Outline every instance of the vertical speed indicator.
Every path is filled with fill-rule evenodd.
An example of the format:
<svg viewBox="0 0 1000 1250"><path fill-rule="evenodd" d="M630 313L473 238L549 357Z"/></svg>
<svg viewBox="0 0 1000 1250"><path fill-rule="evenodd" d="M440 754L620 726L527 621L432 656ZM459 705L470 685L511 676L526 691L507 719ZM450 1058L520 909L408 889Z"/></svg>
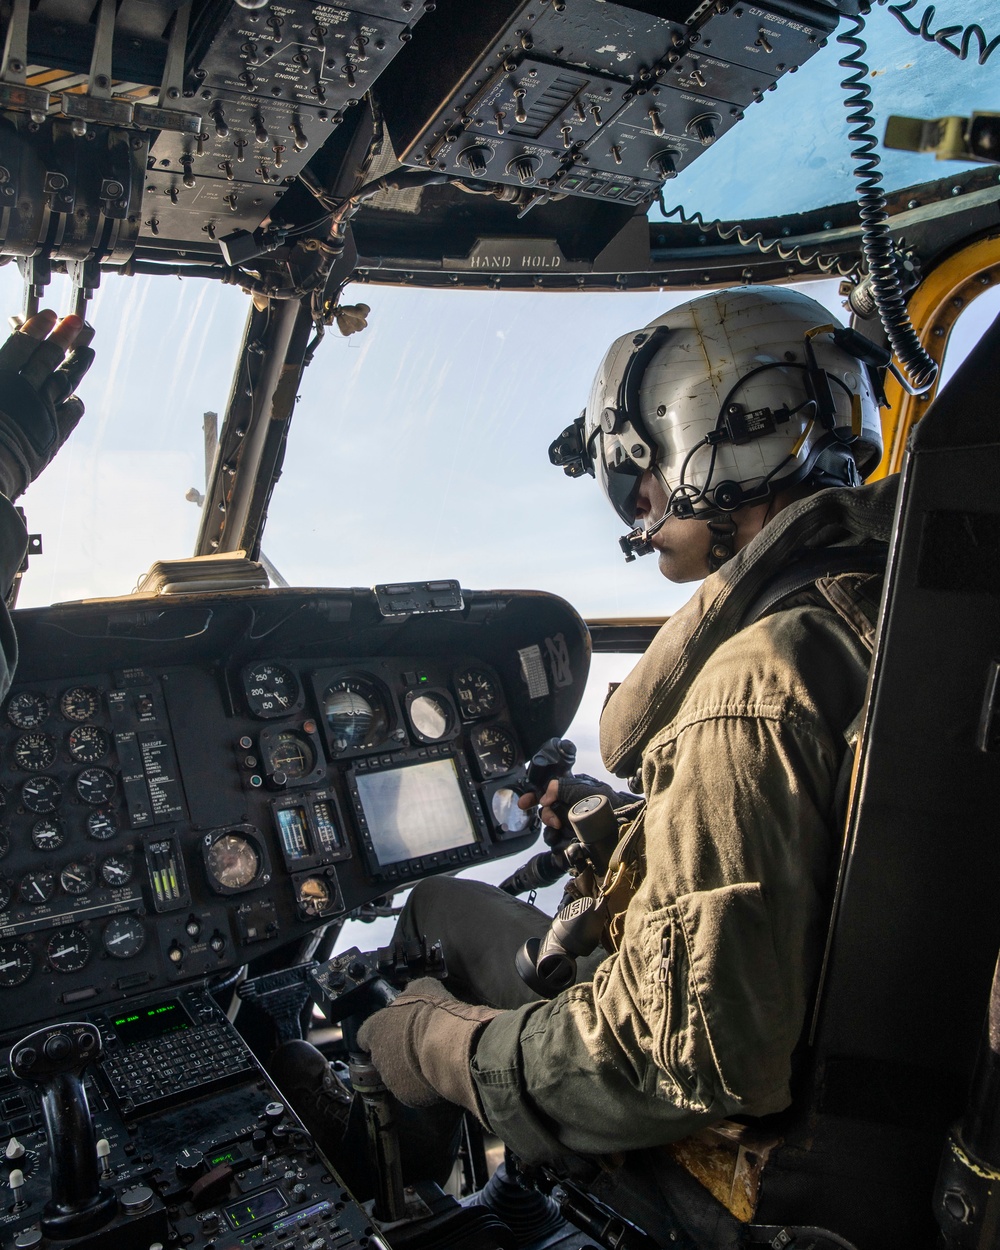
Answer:
<svg viewBox="0 0 1000 1250"><path fill-rule="evenodd" d="M274 662L260 662L246 666L242 673L243 686L248 708L253 715L262 719L271 719L289 715L300 707L303 701L301 686L295 674L285 666Z"/></svg>

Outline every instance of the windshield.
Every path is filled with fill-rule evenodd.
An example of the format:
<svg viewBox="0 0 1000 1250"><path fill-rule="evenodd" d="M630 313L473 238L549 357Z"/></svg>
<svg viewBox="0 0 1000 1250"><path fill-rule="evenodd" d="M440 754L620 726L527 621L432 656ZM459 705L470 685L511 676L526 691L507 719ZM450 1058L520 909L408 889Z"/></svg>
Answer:
<svg viewBox="0 0 1000 1250"><path fill-rule="evenodd" d="M330 331L303 377L282 473L272 498L263 551L289 584L301 586L368 586L382 582L453 577L469 588L541 588L561 595L586 615L663 616L684 602L691 588L666 583L651 558L626 565L616 542L624 528L592 478L573 481L548 463L547 446L584 406L594 371L609 343L689 297L688 293L541 294L370 287L345 292L344 302L363 297L372 304L368 330L346 339ZM203 413L224 411L247 306L246 297L231 287L195 280L108 277L90 314L97 329L97 361L80 389L89 409L66 449L23 499L30 531L42 533L44 554L33 559L19 599L21 606L129 592L154 560L184 558L193 551L205 481ZM835 282L809 283L808 290L843 317ZM7 308L20 303L17 275L12 265L0 274ZM58 309L68 298L58 287L46 299Z"/></svg>

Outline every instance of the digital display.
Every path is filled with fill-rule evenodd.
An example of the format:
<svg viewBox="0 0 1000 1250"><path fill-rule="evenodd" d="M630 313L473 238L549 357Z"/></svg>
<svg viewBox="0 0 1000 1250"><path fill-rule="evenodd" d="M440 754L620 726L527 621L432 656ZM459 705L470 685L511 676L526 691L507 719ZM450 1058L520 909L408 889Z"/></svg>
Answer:
<svg viewBox="0 0 1000 1250"><path fill-rule="evenodd" d="M342 843L339 833L332 803L325 801L315 801L314 806L314 811L316 822L316 830L318 841L324 851L330 853L341 849Z"/></svg>
<svg viewBox="0 0 1000 1250"><path fill-rule="evenodd" d="M244 1161L241 1152L237 1149L230 1149L219 1152L208 1157L207 1162L210 1168L214 1168L224 1164L233 1166Z"/></svg>
<svg viewBox="0 0 1000 1250"><path fill-rule="evenodd" d="M178 1000L171 1000L152 1007L113 1018L112 1023L121 1042L126 1045L152 1040L173 1032L182 1031L192 1027L193 1020Z"/></svg>
<svg viewBox="0 0 1000 1250"><path fill-rule="evenodd" d="M460 782L454 759L441 759L378 772L357 772L355 782L376 859L381 867L469 845L478 839Z"/></svg>
<svg viewBox="0 0 1000 1250"><path fill-rule="evenodd" d="M226 1208L224 1212L231 1226L235 1229L239 1229L274 1214L287 1206L287 1202L276 1187L242 1200Z"/></svg>
<svg viewBox="0 0 1000 1250"><path fill-rule="evenodd" d="M285 854L289 860L297 860L309 856L308 833L308 823L305 808L301 806L277 808L276 817Z"/></svg>

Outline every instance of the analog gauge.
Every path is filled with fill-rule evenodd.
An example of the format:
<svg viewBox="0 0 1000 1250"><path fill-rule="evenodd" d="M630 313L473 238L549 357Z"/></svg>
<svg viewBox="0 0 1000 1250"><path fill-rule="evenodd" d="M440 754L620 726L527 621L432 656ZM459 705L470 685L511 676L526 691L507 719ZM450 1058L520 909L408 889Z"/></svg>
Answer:
<svg viewBox="0 0 1000 1250"><path fill-rule="evenodd" d="M252 714L264 720L286 715L297 707L300 701L300 688L298 680L289 669L274 663L261 663L247 667L243 674L244 687L248 707Z"/></svg>
<svg viewBox="0 0 1000 1250"><path fill-rule="evenodd" d="M40 814L50 813L56 809L62 797L62 790L58 780L48 775L39 775L24 782L21 789L21 797L25 808L33 813Z"/></svg>
<svg viewBox="0 0 1000 1250"><path fill-rule="evenodd" d="M115 958L124 959L137 955L144 948L146 937L145 930L140 919L131 915L120 915L111 919L103 930L102 943L108 954Z"/></svg>
<svg viewBox="0 0 1000 1250"><path fill-rule="evenodd" d="M21 897L26 904L33 905L40 905L49 901L54 893L56 886L56 878L54 873L49 871L36 871L27 874L20 880L19 888Z"/></svg>
<svg viewBox="0 0 1000 1250"><path fill-rule="evenodd" d="M68 736L68 745L69 753L76 762L83 764L95 764L108 754L110 743L108 736L103 729L93 725L83 724L73 729Z"/></svg>
<svg viewBox="0 0 1000 1250"><path fill-rule="evenodd" d="M5 829L0 829L0 858L6 855L9 849L10 843L8 834Z"/></svg>
<svg viewBox="0 0 1000 1250"><path fill-rule="evenodd" d="M13 742L12 753L17 766L27 771L38 772L48 768L55 762L57 752L55 740L48 733L24 733Z"/></svg>
<svg viewBox="0 0 1000 1250"><path fill-rule="evenodd" d="M443 695L432 693L420 693L410 699L407 709L412 727L418 737L423 741L434 742L444 738L453 727L454 717L450 704Z"/></svg>
<svg viewBox="0 0 1000 1250"><path fill-rule="evenodd" d="M262 742L262 753L264 754L266 770L273 778L282 773L287 780L300 779L311 774L316 765L316 755L312 744L302 735L295 731L289 730L280 732L266 743Z"/></svg>
<svg viewBox="0 0 1000 1250"><path fill-rule="evenodd" d="M25 945L16 941L0 942L0 986L9 988L18 986L24 983L32 972L33 964L31 953Z"/></svg>
<svg viewBox="0 0 1000 1250"><path fill-rule="evenodd" d="M71 895L84 895L92 889L95 883L95 873L93 867L85 863L77 861L67 864L60 874L60 883L64 891Z"/></svg>
<svg viewBox="0 0 1000 1250"><path fill-rule="evenodd" d="M53 970L62 973L69 973L77 971L84 967L89 960L91 949L89 940L81 928L75 926L55 931L49 940L46 947L48 961Z"/></svg>
<svg viewBox="0 0 1000 1250"><path fill-rule="evenodd" d="M11 697L7 709L7 716L11 723L19 729L34 729L44 723L49 713L49 704L47 698L43 695L23 690Z"/></svg>
<svg viewBox="0 0 1000 1250"><path fill-rule="evenodd" d="M131 861L123 856L113 855L103 861L100 868L100 875L103 882L110 887L115 888L123 887L131 881L133 874L133 865Z"/></svg>
<svg viewBox="0 0 1000 1250"><path fill-rule="evenodd" d="M108 840L114 837L118 831L118 824L117 819L113 811L105 809L91 811L86 818L86 826L88 835L97 840Z"/></svg>
<svg viewBox="0 0 1000 1250"><path fill-rule="evenodd" d="M212 882L226 890L238 890L246 887L256 878L261 866L260 856L252 844L243 836L230 833L217 838L207 849L206 864Z"/></svg>
<svg viewBox="0 0 1000 1250"><path fill-rule="evenodd" d="M472 733L473 746L482 775L486 778L502 775L512 770L516 766L518 755L517 746L510 732L501 726L481 726Z"/></svg>
<svg viewBox="0 0 1000 1250"><path fill-rule="evenodd" d="M9 906L12 896L12 892L8 883L4 880L0 878L0 913L5 912Z"/></svg>
<svg viewBox="0 0 1000 1250"><path fill-rule="evenodd" d="M89 687L78 686L68 689L62 696L60 700L60 711L65 719L75 722L82 722L90 720L96 716L99 710L100 700L97 690Z"/></svg>
<svg viewBox="0 0 1000 1250"><path fill-rule="evenodd" d="M85 802L96 806L107 803L115 795L116 783L114 775L106 769L92 767L83 770L78 774L75 784L77 794Z"/></svg>
<svg viewBox="0 0 1000 1250"><path fill-rule="evenodd" d="M333 751L339 752L369 748L382 744L389 733L389 718L383 699L370 682L354 677L346 677L334 682L328 687L323 696L323 711L330 732Z"/></svg>
<svg viewBox="0 0 1000 1250"><path fill-rule="evenodd" d="M494 793L491 800L491 808L497 824L503 831L513 834L523 832L530 823L531 814L518 806L519 793L508 787L500 787Z"/></svg>
<svg viewBox="0 0 1000 1250"><path fill-rule="evenodd" d="M329 884L320 877L310 876L300 881L296 886L296 897L298 905L302 914L309 917L325 915L334 902Z"/></svg>
<svg viewBox="0 0 1000 1250"><path fill-rule="evenodd" d="M469 668L456 675L454 679L455 688L463 718L472 719L487 715L496 710L499 704L499 693L495 681L481 669Z"/></svg>
<svg viewBox="0 0 1000 1250"><path fill-rule="evenodd" d="M62 846L65 840L64 828L59 820L53 817L47 817L35 822L31 834L32 843L38 850L47 851L53 851Z"/></svg>

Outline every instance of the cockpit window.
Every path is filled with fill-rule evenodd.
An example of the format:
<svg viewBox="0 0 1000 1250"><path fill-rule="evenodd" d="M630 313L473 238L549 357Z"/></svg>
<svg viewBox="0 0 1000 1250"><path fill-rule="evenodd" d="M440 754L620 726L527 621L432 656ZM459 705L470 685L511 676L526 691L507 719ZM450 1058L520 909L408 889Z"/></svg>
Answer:
<svg viewBox="0 0 1000 1250"><path fill-rule="evenodd" d="M96 361L80 389L88 410L63 452L22 498L30 532L43 534L43 554L32 559L19 596L19 606L34 606L73 599L127 594L155 560L191 556L199 521L199 507L185 498L189 490L205 491L203 412L224 413L249 301L238 289L215 282L144 277L122 278L106 273L87 316L96 327ZM21 307L22 282L15 264L0 269L0 304L8 313ZM69 283L57 277L45 294L45 305L64 312L71 308Z"/></svg>

